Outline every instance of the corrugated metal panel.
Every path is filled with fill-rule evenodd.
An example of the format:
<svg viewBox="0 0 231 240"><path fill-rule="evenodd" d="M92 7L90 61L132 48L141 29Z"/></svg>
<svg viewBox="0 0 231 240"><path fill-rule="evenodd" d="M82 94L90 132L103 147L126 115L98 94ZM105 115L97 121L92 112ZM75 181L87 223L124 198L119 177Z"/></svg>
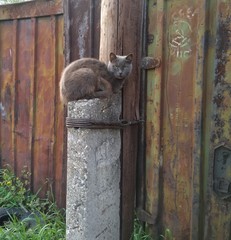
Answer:
<svg viewBox="0 0 231 240"><path fill-rule="evenodd" d="M1 54L0 58L1 66L0 76L1 94L1 118L0 123L1 135L1 166L9 164L18 176L25 166L28 171L32 173L31 180L31 188L35 192L41 189L39 194L43 197L48 189L48 185L51 185L57 202L59 206L65 206L66 163L64 152L65 148L64 111L59 99L58 82L64 63L63 48L64 50L63 37L64 28L62 11L63 13L62 1L38 1L35 3L27 3L4 7L0 7L0 50Z"/></svg>
<svg viewBox="0 0 231 240"><path fill-rule="evenodd" d="M155 224L149 226L156 233L162 233L166 227L173 233L174 239L231 239L231 218L230 203L231 189L230 130L230 103L231 99L230 86L231 79L229 75L230 64L231 1L191 1L187 0L177 1L149 0L148 13L148 55L154 57L160 57L162 61L161 67L155 70L149 70L147 77L147 126L146 133L146 209L151 215Z"/></svg>
<svg viewBox="0 0 231 240"><path fill-rule="evenodd" d="M231 91L230 87L231 81L231 50L230 46L231 36L231 2L220 0L211 2L209 6L208 26L208 33L206 57L206 103L204 123L204 146L203 151L204 155L203 170L203 203L202 207L203 211L201 215L201 221L205 228L201 230L201 236L203 233L204 239L231 239L231 152L230 148L231 144L231 123L230 125L231 113L230 109L231 103Z"/></svg>

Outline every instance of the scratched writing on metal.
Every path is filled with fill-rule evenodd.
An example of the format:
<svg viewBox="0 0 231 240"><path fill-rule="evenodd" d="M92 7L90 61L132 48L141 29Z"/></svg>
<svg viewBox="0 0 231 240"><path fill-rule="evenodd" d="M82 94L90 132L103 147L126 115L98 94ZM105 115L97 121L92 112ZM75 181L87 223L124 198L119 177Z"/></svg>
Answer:
<svg viewBox="0 0 231 240"><path fill-rule="evenodd" d="M187 19L191 20L198 12L198 9L194 9L189 7L189 8L184 9L180 9L178 12L174 12L172 15L172 19L176 20L183 19Z"/></svg>
<svg viewBox="0 0 231 240"><path fill-rule="evenodd" d="M184 58L188 58L190 55L192 51L192 43L191 38L192 32L191 21L195 15L198 11L194 9L190 8L185 8L187 9L181 9L177 12L174 12L172 15L173 23L170 28L169 35L170 54L177 57Z"/></svg>

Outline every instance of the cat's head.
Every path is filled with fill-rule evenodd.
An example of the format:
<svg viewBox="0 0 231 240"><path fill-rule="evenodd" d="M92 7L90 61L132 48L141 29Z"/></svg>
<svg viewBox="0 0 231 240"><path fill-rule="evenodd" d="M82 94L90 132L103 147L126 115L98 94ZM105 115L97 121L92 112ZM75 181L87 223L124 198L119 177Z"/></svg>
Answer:
<svg viewBox="0 0 231 240"><path fill-rule="evenodd" d="M126 56L120 56L113 53L110 53L110 59L108 65L108 70L113 76L114 77L118 79L124 79L129 76L130 72L131 74L132 66L132 60L133 56L134 55L130 54Z"/></svg>

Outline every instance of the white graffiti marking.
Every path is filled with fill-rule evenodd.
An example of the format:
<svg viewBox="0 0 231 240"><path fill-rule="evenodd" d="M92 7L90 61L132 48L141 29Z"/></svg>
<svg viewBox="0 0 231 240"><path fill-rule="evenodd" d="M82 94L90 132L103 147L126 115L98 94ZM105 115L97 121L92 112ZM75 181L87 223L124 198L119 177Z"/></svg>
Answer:
<svg viewBox="0 0 231 240"><path fill-rule="evenodd" d="M191 40L190 36L192 31L191 27L188 22L182 21L177 21L179 20L175 21L174 20L173 29L170 36L170 43L169 41L171 51L171 55L174 55L178 57L188 57L190 54L192 50L191 47Z"/></svg>
<svg viewBox="0 0 231 240"><path fill-rule="evenodd" d="M173 13L172 16L173 23L170 27L169 36L170 54L177 57L182 58L189 58L192 51L192 41L191 43L192 30L191 21L192 19L198 11L191 8L187 8L185 9L181 9L177 12Z"/></svg>
<svg viewBox="0 0 231 240"><path fill-rule="evenodd" d="M171 51L171 55L174 55L178 57L188 57L190 54L192 50L191 47L191 38L190 38L192 30L191 31L191 27L188 22L182 21L175 21L174 24L173 29L170 36L170 43L169 41Z"/></svg>
<svg viewBox="0 0 231 240"><path fill-rule="evenodd" d="M186 19L190 20L198 13L198 9L194 9L190 7L184 9L180 9L178 12L174 12L172 15L172 19L176 20L179 19Z"/></svg>

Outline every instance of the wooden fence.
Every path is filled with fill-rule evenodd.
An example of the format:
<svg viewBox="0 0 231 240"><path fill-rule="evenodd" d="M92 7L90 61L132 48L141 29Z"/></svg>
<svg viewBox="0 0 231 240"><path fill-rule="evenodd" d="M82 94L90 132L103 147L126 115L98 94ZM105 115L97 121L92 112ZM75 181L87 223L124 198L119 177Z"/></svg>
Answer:
<svg viewBox="0 0 231 240"><path fill-rule="evenodd" d="M0 106L1 110L0 127L0 163L2 168L8 164L17 175L21 174L22 169L31 172L31 188L34 192L38 192L42 198L50 187L59 206L65 206L66 162L66 154L64 119L64 109L59 99L59 93L58 84L60 75L64 65L63 12L63 3L60 1L40 1L0 7L0 65L1 69L0 74Z"/></svg>
<svg viewBox="0 0 231 240"><path fill-rule="evenodd" d="M148 223L150 230L158 235L168 228L177 240L184 239L227 239L231 238L230 225L231 166L230 119L230 58L231 4L224 0L198 1L185 0L177 1L153 0L120 0L114 1L117 20L117 52L120 54L134 52L134 70L128 84L123 89L123 118L129 120L143 119L146 123L123 130L121 197L121 239L128 240L131 233L134 210L136 171L136 160L138 155L138 176L136 196L139 218ZM21 4L16 7L0 7L0 114L0 151L1 167L9 163L18 175L25 165L31 173L31 188L35 192L42 187L42 197L50 184L59 206L65 206L66 182L66 165L65 110L59 100L58 89L59 77L64 65L64 58L67 63L82 57L98 57L100 36L100 0L74 0L40 1ZM155 69L150 65L143 65L142 58L147 56L161 60L161 64ZM48 179L49 184L43 184Z"/></svg>

